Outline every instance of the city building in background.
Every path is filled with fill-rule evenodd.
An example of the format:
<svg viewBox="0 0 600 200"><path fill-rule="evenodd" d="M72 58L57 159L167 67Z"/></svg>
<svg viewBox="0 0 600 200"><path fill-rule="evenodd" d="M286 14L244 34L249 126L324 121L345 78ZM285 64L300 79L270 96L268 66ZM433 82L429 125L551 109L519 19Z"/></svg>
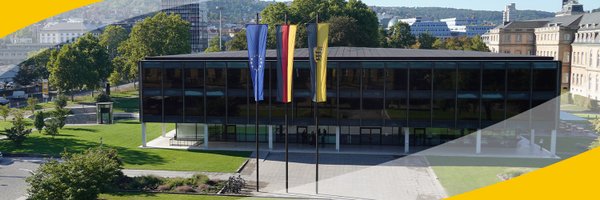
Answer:
<svg viewBox="0 0 600 200"><path fill-rule="evenodd" d="M434 21L430 19L419 17L414 18L402 19L396 17L391 19L388 23L388 30L393 26L399 22L403 22L409 24L412 34L418 37L420 34L425 33L431 34L433 36L439 38L443 38L441 39L452 37L452 34L446 22Z"/></svg>
<svg viewBox="0 0 600 200"><path fill-rule="evenodd" d="M172 13L179 14L182 18L190 23L191 27L190 31L191 35L190 41L192 53L203 52L208 46L209 37L208 32L208 9L206 4L206 0L162 0L161 3L162 10L167 13Z"/></svg>
<svg viewBox="0 0 600 200"><path fill-rule="evenodd" d="M451 32L452 36L462 36L471 37L480 36L486 33L490 30L496 26L490 25L485 25L475 18L447 18L439 20L446 23Z"/></svg>
<svg viewBox="0 0 600 200"><path fill-rule="evenodd" d="M526 21L505 21L505 23L491 30L482 37L492 52L499 53L519 54L545 56L553 57L556 60L562 62L562 73L561 88L565 91L571 91L572 94L581 96L596 100L600 100L600 92L595 88L596 82L600 82L594 71L600 61L600 56L598 50L600 50L600 14L596 13L585 13L583 10L583 5L579 4L577 0L562 0L562 10L556 13L555 17L551 18ZM512 3L511 5L506 7L513 7Z"/></svg>
<svg viewBox="0 0 600 200"><path fill-rule="evenodd" d="M6 65L13 64L17 65L24 61L33 53L37 52L41 49L49 48L54 46L54 44L49 44L27 43L21 43L17 44L10 44L0 45L0 65Z"/></svg>
<svg viewBox="0 0 600 200"><path fill-rule="evenodd" d="M498 123L550 101L560 94L560 64L551 58L526 55L498 54L486 52L345 47L330 47L327 81L327 102L319 106L319 128L325 131L323 141L327 147L337 150L359 145L398 147L406 153L413 152L448 142ZM170 141L191 140L208 147L210 142L255 142L255 112L252 99L252 86L250 78L246 51L226 52L150 57L142 61L140 73L141 120L143 128L147 122L176 123L176 136ZM310 145L308 137L315 130L310 89L310 71L307 49L298 49L295 58L293 101L288 111L290 142L299 145ZM265 73L265 101L260 103L259 123L261 127L260 141L271 144L282 144L285 106L276 101L276 52L268 49ZM511 133L500 140L489 138L469 140L473 148L484 140L487 145L499 148L515 148L520 140L519 134L531 132L531 127L510 126L505 130ZM555 121L559 112L551 112L547 117Z"/></svg>
<svg viewBox="0 0 600 200"><path fill-rule="evenodd" d="M51 22L45 25L39 32L39 42L42 44L57 44L68 43L73 41L77 38L87 33L91 33L97 36L101 33L98 28L102 27L102 23L89 22L81 20L72 19L64 22Z"/></svg>
<svg viewBox="0 0 600 200"><path fill-rule="evenodd" d="M516 18L516 4L514 3L510 3L512 4L507 5L503 11L503 24L506 24L511 22L515 20Z"/></svg>

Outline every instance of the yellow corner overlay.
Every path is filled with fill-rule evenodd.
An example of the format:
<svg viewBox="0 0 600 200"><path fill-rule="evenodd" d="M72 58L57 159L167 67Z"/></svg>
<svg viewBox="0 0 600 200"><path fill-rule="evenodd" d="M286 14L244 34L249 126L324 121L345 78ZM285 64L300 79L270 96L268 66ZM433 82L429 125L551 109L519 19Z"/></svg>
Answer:
<svg viewBox="0 0 600 200"><path fill-rule="evenodd" d="M453 200L508 199L590 199L599 198L597 192L600 179L600 148L597 148L553 165L540 169L510 180L449 198ZM40 21L62 13L71 10L102 1L103 0L8 0L2 2L2 8L0 12L0 39L18 30Z"/></svg>
<svg viewBox="0 0 600 200"><path fill-rule="evenodd" d="M71 10L102 1L103 0L5 0L1 2L0 21L0 39L18 30L40 21L62 13Z"/></svg>
<svg viewBox="0 0 600 200"><path fill-rule="evenodd" d="M529 173L513 179L483 188L448 198L452 200L499 199L513 200L518 199L599 199L598 192L598 183L600 180L600 148L597 148L549 166Z"/></svg>

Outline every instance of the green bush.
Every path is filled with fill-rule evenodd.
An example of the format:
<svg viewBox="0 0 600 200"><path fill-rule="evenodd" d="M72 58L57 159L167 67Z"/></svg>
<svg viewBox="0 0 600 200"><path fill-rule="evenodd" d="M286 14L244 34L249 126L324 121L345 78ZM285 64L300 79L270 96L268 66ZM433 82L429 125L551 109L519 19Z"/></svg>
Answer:
<svg viewBox="0 0 600 200"><path fill-rule="evenodd" d="M5 133L1 133L6 136L8 140L12 141L16 146L20 146L24 141L29 134L31 133L32 129L28 129L27 126L26 122L24 120L23 114L22 112L17 110L13 115L14 115L14 117L12 123L12 127L5 129Z"/></svg>
<svg viewBox="0 0 600 200"><path fill-rule="evenodd" d="M62 109L66 107L67 105L68 98L66 96L62 95L57 95L59 96L55 97L54 103L56 108L58 108Z"/></svg>
<svg viewBox="0 0 600 200"><path fill-rule="evenodd" d="M109 191L113 182L123 176L121 170L123 165L118 159L116 150L99 147L86 150L84 153L76 154L63 153L62 158L63 162L52 160L43 164L25 180L32 186L28 189L29 199L33 200L58 199L73 200L96 199L100 193Z"/></svg>
<svg viewBox="0 0 600 200"><path fill-rule="evenodd" d="M95 101L96 103L101 102L112 102L112 101L111 97L104 92L101 93L95 97Z"/></svg>
<svg viewBox="0 0 600 200"><path fill-rule="evenodd" d="M45 113L42 111L37 111L39 112L35 113L34 120L34 126L39 132L40 134L43 129L45 125L44 119L45 117Z"/></svg>
<svg viewBox="0 0 600 200"><path fill-rule="evenodd" d="M124 176L119 179L114 185L116 185L115 189L119 190L129 190L146 191L150 191L155 190L164 182L164 178L159 177L152 175L144 175L146 176L132 177L128 177Z"/></svg>

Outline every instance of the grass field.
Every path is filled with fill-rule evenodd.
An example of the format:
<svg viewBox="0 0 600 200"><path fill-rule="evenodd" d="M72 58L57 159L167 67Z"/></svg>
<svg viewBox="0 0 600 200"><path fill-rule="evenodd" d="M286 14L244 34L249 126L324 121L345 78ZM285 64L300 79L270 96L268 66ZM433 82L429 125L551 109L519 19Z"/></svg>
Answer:
<svg viewBox="0 0 600 200"><path fill-rule="evenodd" d="M500 182L501 180L498 175L512 169L535 169L547 166L559 160L543 159L529 159L507 158L486 158L450 157L428 156L427 159L449 196L457 195L466 192L494 184Z"/></svg>
<svg viewBox="0 0 600 200"><path fill-rule="evenodd" d="M101 194L99 199L112 200L142 200L140 199L147 200L171 200L175 199L180 200L209 200L213 199L220 200L231 200L242 199L242 197L215 196L199 195L193 195L171 194L165 194L143 193L118 193L114 194Z"/></svg>
<svg viewBox="0 0 600 200"><path fill-rule="evenodd" d="M4 140L0 141L0 151L8 153L19 153L46 154L58 157L60 153L64 151L75 152L80 152L88 148L101 145L117 149L126 169L138 169L166 170L189 171L220 172L235 172L240 165L245 161L251 152L217 151L195 151L179 150L157 149L145 149L139 148L141 141L141 127L138 121L121 121L113 125L69 126L60 131L60 135L53 138L51 136L43 135L34 130L34 131L20 147L13 145L10 141ZM147 138L150 140L159 136L161 131L161 124L147 124ZM0 130L4 131L4 128L10 126L10 122L0 122ZM169 125L168 130L173 129L174 125Z"/></svg>

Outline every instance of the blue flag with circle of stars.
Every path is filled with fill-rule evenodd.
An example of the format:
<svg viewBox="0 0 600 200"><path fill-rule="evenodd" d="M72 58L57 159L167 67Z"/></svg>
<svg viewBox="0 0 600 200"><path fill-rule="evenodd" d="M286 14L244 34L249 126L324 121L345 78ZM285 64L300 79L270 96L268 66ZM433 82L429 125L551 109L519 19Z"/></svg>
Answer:
<svg viewBox="0 0 600 200"><path fill-rule="evenodd" d="M260 101L264 100L263 92L264 84L264 71L266 56L267 37L268 27L266 24L246 24L246 32L248 48L248 53L250 72L251 73L254 91L254 97L255 101Z"/></svg>

